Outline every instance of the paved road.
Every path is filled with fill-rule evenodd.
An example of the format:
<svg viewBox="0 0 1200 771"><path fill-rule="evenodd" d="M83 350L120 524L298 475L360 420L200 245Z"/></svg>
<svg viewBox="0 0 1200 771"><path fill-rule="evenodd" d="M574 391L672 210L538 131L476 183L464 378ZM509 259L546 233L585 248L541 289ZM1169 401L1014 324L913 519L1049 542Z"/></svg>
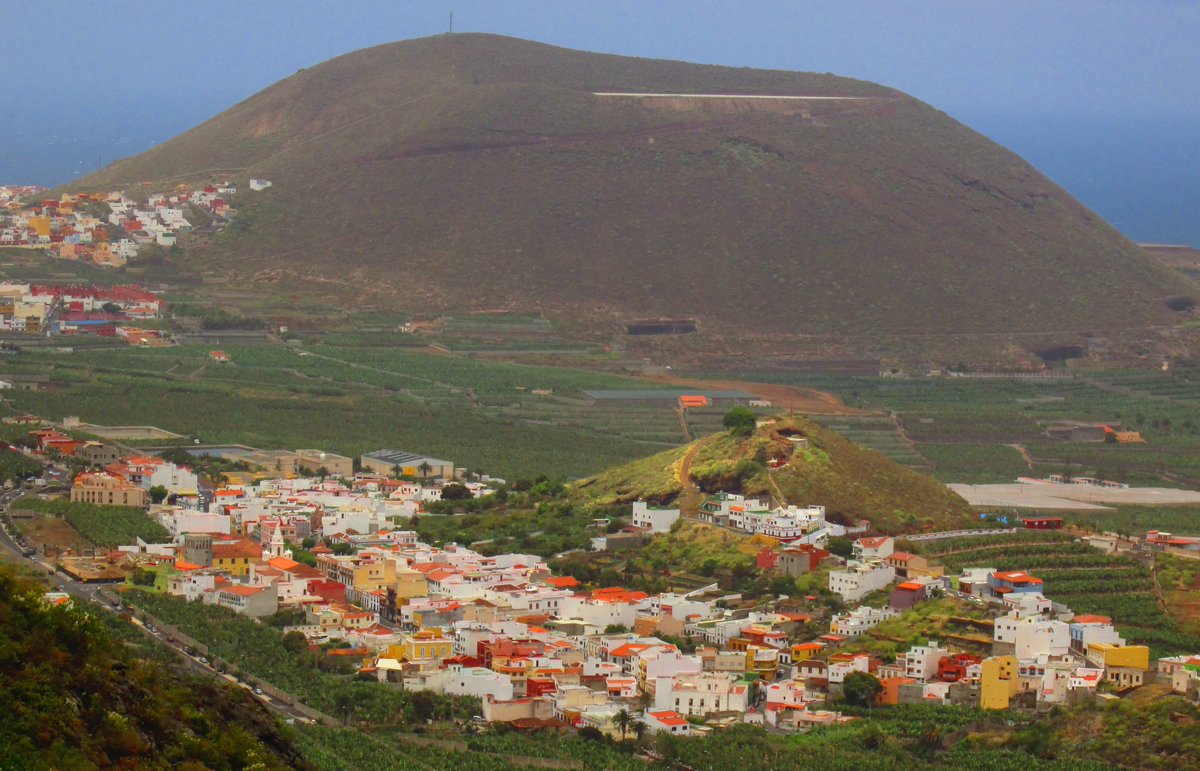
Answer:
<svg viewBox="0 0 1200 771"><path fill-rule="evenodd" d="M28 558L5 527L0 527L0 547L12 552L19 560L24 559L43 570L58 589L72 596L78 604L88 603L110 613L117 613L121 609L103 596L106 586L81 583L36 556ZM134 625L163 645L173 648L185 663L186 668L196 674L229 680L199 658L186 654L183 643L167 638L161 630L151 630L135 618ZM285 719L305 723L311 721L284 703L260 694L254 694L260 701ZM19 488L0 494L0 513L6 513L10 504L26 492ZM234 680L235 684L248 687Z"/></svg>

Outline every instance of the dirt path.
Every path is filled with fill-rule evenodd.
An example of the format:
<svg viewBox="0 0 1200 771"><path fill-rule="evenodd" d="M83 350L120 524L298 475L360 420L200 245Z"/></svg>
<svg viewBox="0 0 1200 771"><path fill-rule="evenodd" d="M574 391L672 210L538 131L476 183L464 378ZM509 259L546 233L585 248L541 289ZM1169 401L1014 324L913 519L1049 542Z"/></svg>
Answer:
<svg viewBox="0 0 1200 771"><path fill-rule="evenodd" d="M1032 457L1028 451L1023 445L1014 443L1006 445L1018 451L1027 466L1031 471L1034 469L1034 465L1037 461Z"/></svg>
<svg viewBox="0 0 1200 771"><path fill-rule="evenodd" d="M678 469L677 476L681 489L678 505L683 516L693 518L697 516L702 497L701 491L691 478L690 472L694 459L700 448L700 443L698 442L692 445L681 460Z"/></svg>
<svg viewBox="0 0 1200 771"><path fill-rule="evenodd" d="M769 400L774 405L798 412L817 415L870 415L879 413L846 406L837 395L805 387L736 380L716 380L684 378L664 375L648 378L651 382L711 390L743 390Z"/></svg>

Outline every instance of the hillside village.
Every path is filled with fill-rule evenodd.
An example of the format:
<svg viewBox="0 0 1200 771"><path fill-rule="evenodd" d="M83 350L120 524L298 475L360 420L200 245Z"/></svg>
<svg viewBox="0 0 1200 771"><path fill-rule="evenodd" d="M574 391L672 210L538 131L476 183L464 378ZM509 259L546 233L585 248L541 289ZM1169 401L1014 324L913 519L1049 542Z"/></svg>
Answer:
<svg viewBox="0 0 1200 771"><path fill-rule="evenodd" d="M75 582L115 584L132 607L145 592L229 610L267 624L286 617L283 633L311 651L349 663L355 678L387 688L477 698L482 721L529 730L571 727L623 738L629 730L692 736L748 722L775 732L795 732L859 719L837 705L947 705L1039 711L1057 705L1117 699L1154 683L1200 703L1200 650L1155 657L1147 645L1129 643L1106 615L1078 612L1047 597L1055 589L1032 573L973 564L951 575L937 561L899 549L895 538L827 521L822 505L799 507L723 492L706 497L695 521L762 542L754 564L767 577L824 576L817 596L763 596L753 602L714 583L688 592L647 592L620 585L591 585L551 569L551 559L528 553L491 553L454 543L424 543L412 525L427 518L453 517L453 502L487 498L509 488L502 479L464 478L453 462L387 449L352 459L312 450L296 451L284 474L258 473L212 486L188 466L72 437L51 426L30 429L30 457L76 460L68 497L75 504L127 507L157 525L158 538L141 538L89 554L58 553L53 559ZM970 631L910 642L893 656L863 648L879 626L947 603ZM686 517L676 510L634 502L620 515L601 519L593 550L613 549L621 539L669 538ZM1150 532L1144 544L1200 554L1200 539ZM834 539L853 539L845 557L830 552ZM1024 528L1056 527L1053 521L1035 517ZM1000 538L1010 530L983 531L978 538Z"/></svg>
<svg viewBox="0 0 1200 771"><path fill-rule="evenodd" d="M91 335L120 339L134 346L162 345L170 342L157 330L138 326L161 318L162 301L158 295L135 285L120 285L109 287L31 284L27 283L3 282L0 286L0 331L29 334L74 336Z"/></svg>
<svg viewBox="0 0 1200 771"><path fill-rule="evenodd" d="M64 193L57 198L36 199L41 188L8 186L0 188L0 247L40 250L55 258L88 262L102 267L119 268L138 256L140 250L149 245L167 248L175 247L181 237L214 234L237 214L230 201L239 191L231 182L224 182L193 187L181 185L168 192L153 192L135 200L120 189L103 193ZM253 179L248 186L254 192L271 187L269 180Z"/></svg>

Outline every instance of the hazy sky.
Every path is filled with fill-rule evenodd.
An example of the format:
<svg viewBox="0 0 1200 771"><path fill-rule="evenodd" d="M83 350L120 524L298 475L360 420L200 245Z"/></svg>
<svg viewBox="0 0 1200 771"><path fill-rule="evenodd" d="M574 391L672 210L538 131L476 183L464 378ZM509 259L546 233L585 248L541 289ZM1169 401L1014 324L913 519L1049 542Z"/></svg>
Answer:
<svg viewBox="0 0 1200 771"><path fill-rule="evenodd" d="M1165 147L1122 170L1103 171L1107 157L1084 169L1069 158L1090 141L1118 154L1137 151L1138 142L1175 142L1161 135L1163 123L1178 127L1181 144L1200 133L1200 3L1196 0L855 0L754 2L466 0L419 2L364 0L209 0L197 3L138 0L0 0L3 59L11 65L0 83L0 182L56 173L68 155L87 172L99 156L129 155L187 128L299 69L365 46L445 32L453 10L455 30L493 32L594 51L732 65L828 72L876 81L915 95L1022 153L1090 203L1088 193L1067 181L1095 179L1092 195L1129 183L1128 174L1200 172L1196 148L1172 157ZM29 149L30 143L57 144L60 156L48 159ZM1160 131L1153 139L1141 129Z"/></svg>

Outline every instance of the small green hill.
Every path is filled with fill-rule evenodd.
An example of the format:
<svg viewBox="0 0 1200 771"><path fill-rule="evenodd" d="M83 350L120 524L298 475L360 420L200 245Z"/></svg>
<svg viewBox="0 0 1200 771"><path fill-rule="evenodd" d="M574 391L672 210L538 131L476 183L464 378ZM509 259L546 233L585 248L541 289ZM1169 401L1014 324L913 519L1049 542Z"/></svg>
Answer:
<svg viewBox="0 0 1200 771"><path fill-rule="evenodd" d="M286 769L311 768L265 708L240 690L175 674L161 663L137 658L101 620L78 608L51 605L42 600L42 588L13 574L9 568L0 568L0 714L0 767L16 769L83 769L108 768L169 769Z"/></svg>
<svg viewBox="0 0 1200 771"><path fill-rule="evenodd" d="M661 504L676 503L686 510L695 506L703 495L720 491L744 493L800 505L825 505L829 519L851 525L861 519L869 520L873 530L892 533L908 533L968 526L973 518L968 503L939 482L900 465L873 450L866 449L805 417L792 415L775 418L746 438L727 432L711 435L685 446L620 466L576 483L573 492L596 503L626 502L641 499Z"/></svg>

